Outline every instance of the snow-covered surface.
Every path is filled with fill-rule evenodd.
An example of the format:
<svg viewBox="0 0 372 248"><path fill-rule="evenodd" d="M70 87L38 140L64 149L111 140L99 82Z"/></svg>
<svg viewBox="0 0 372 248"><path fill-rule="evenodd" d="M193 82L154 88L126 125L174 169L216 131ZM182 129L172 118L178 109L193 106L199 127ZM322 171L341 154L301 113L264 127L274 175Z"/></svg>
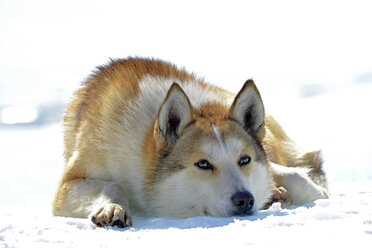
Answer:
<svg viewBox="0 0 372 248"><path fill-rule="evenodd" d="M372 220L370 208L372 193L363 187L349 192L334 193L331 200L320 200L315 203L289 210L281 210L277 204L269 210L254 217L221 219L206 217L200 217L183 220L172 220L163 218L151 219L145 219L135 218L135 227L123 230L114 228L97 228L86 220L69 218L53 217L43 214L23 211L19 214L11 214L3 216L0 228L0 237L2 244L19 247L87 247L110 247L114 246L149 247L185 247L191 245L195 247L223 247L251 245L255 247L309 247L315 245L320 246L342 247L346 246L369 247L372 240ZM366 185L371 188L372 184Z"/></svg>
<svg viewBox="0 0 372 248"><path fill-rule="evenodd" d="M241 0L227 5L218 1L189 1L177 6L173 1L59 1L0 1L0 221L0 247L83 247L138 246L143 245L156 247L211 246L296 247L333 246L371 247L372 241L372 65L372 35L370 31L371 19L369 1L312 1L303 6L297 1L250 2ZM61 127L62 110L79 84L96 65L106 63L109 57L125 57L130 55L153 56L172 61L198 73L209 81L236 92L247 78L253 77L261 93L267 110L274 115L293 139L300 144L311 149L322 149L331 198L285 210L276 205L256 216L240 218L223 218L201 217L180 220L165 218L146 218L135 215L133 227L122 230L115 228L96 228L88 220L54 217L51 213L51 202L63 171L63 148Z"/></svg>

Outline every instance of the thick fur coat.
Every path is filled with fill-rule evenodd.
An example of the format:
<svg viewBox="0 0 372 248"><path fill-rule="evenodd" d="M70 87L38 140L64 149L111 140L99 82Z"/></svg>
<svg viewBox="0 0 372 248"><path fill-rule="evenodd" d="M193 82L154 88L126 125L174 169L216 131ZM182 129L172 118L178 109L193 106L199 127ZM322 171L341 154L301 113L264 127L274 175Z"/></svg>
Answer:
<svg viewBox="0 0 372 248"><path fill-rule="evenodd" d="M64 135L66 167L53 204L54 214L59 216L88 217L99 226L115 225L121 227L132 225L131 210L141 211L154 216L168 216L180 218L202 215L218 216L251 215L275 201L280 201L283 207L293 204L297 205L328 197L326 181L319 152L302 152L293 141L289 139L275 119L266 112L260 95L253 81L248 80L237 95L206 83L201 79L169 63L152 59L129 58L124 60L111 61L109 65L100 67L85 82L83 87L77 91L66 112L64 124Z"/></svg>

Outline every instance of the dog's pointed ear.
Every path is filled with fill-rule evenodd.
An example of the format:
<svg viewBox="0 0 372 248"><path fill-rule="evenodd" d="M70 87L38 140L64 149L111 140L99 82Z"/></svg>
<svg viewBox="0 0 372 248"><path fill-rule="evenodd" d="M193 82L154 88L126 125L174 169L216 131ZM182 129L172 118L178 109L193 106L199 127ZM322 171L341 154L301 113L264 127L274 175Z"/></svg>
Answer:
<svg viewBox="0 0 372 248"><path fill-rule="evenodd" d="M248 79L240 91L235 98L233 103L230 109L229 116L230 118L235 120L242 125L245 130L251 135L257 139L261 139L264 134L264 129L265 115L264 106L260 94L253 81Z"/></svg>
<svg viewBox="0 0 372 248"><path fill-rule="evenodd" d="M189 100L187 96L181 87L177 83L173 83L168 92L160 108L158 119L158 126L160 133L167 142L176 140L180 135L180 134L187 124L191 121L192 117L192 108Z"/></svg>

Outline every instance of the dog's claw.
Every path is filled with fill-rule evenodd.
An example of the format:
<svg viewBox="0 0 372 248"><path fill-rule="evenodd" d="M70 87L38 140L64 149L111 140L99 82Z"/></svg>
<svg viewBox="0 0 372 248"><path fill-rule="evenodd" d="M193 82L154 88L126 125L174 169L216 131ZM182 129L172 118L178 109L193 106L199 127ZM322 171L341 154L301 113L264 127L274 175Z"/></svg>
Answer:
<svg viewBox="0 0 372 248"><path fill-rule="evenodd" d="M288 207L292 204L292 200L289 194L285 188L283 187L279 187L278 189L277 187L277 191L279 195L279 201L281 204L282 208L284 208Z"/></svg>
<svg viewBox="0 0 372 248"><path fill-rule="evenodd" d="M124 210L122 207L117 204L109 204L104 207L100 208L93 216L92 214L91 220L93 223L99 227L110 226L115 226L119 228L123 228L132 225L132 222L131 217L129 211Z"/></svg>
<svg viewBox="0 0 372 248"><path fill-rule="evenodd" d="M124 228L125 226L123 222L119 219L113 222L113 226L115 226L119 228Z"/></svg>
<svg viewBox="0 0 372 248"><path fill-rule="evenodd" d="M280 202L282 208L286 208L290 206L292 204L292 200L289 194L285 188L283 187L278 187L280 188L275 188L272 193L272 197L270 199L268 203L267 202L263 208L264 209L268 209L272 204L276 202Z"/></svg>

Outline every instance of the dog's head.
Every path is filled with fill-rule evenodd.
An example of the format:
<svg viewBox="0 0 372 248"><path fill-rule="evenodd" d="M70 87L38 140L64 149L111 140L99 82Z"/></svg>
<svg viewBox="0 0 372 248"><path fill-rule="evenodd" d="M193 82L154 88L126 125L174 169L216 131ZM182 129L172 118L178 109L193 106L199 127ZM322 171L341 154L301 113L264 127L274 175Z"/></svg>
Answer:
<svg viewBox="0 0 372 248"><path fill-rule="evenodd" d="M156 167L152 170L149 182L152 192L148 194L152 211L159 215L164 215L176 217L188 217L202 215L220 216L247 215L254 214L269 198L272 187L271 179L265 154L261 144L265 131L264 125L265 120L264 107L259 93L252 80L248 80L235 98L231 106L226 106L213 102L204 105L197 109L192 106L188 97L179 85L174 83L170 89L160 109L158 119L155 125L155 140L157 152Z"/></svg>

